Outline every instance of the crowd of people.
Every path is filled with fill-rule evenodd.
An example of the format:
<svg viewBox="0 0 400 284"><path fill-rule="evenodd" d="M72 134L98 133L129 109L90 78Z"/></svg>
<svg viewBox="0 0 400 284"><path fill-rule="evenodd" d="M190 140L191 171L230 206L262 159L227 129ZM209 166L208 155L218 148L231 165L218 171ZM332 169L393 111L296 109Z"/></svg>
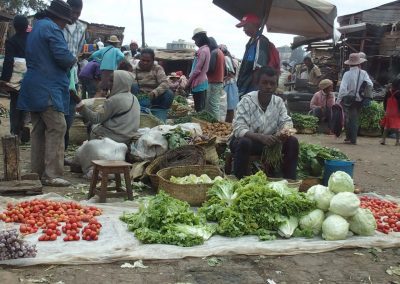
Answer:
<svg viewBox="0 0 400 284"><path fill-rule="evenodd" d="M293 136L282 137L277 134L294 126L283 99L276 94L281 63L277 49L262 33L261 18L252 14L245 15L236 27L241 28L249 38L241 63L231 55L226 45L220 44L202 28L194 29L192 39L197 47L190 72L186 77L180 70L167 76L162 65L156 63L154 49L140 48L135 41L121 51L118 36L110 36L105 47L97 42L98 49L78 64L78 59L84 45L86 31L79 19L83 6L82 0L53 0L46 10L37 14L33 29L28 33L28 20L22 16L15 16L14 23L16 34L6 42L6 54L1 81L6 83L10 79L15 58L25 58L27 69L20 90L9 90L11 101L11 133L20 136L24 129L24 122L29 112L32 125L31 138L31 162L32 172L38 173L44 185L59 186L69 186L69 182L63 178L64 155L69 143L69 131L76 113L80 113L88 124L89 139L109 138L120 143L128 143L138 130L140 121L140 113L143 108L170 109L174 96L191 94L196 112L206 111L220 120L221 97L226 93L227 111L224 121L232 123L233 131L228 145L234 157L234 174L240 178L249 174L250 155L261 155L265 147L272 147L277 143L282 143L282 165L280 170L284 178L295 179L299 146L298 140ZM338 104L345 114L346 143L356 144L359 111L365 101L359 89L365 94L373 85L366 71L361 69L361 64L367 60L359 54L354 52L345 63L350 68L342 78L337 99L333 92L333 82L323 77L317 65L308 57L304 58L304 68L298 75L320 90L314 94L310 104L310 113L333 129L332 108ZM398 78L385 98L386 115L383 124L385 129L382 144L390 129L399 129L400 87ZM106 97L101 111L94 111L84 104L82 99L97 97ZM143 94L149 98L145 105L139 98ZM396 142L399 146L399 132L396 131Z"/></svg>

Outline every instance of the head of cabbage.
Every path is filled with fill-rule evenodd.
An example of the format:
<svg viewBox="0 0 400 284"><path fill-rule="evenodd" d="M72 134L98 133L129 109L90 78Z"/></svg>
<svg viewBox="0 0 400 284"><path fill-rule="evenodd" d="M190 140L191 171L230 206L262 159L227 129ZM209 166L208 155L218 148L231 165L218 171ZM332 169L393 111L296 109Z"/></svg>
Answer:
<svg viewBox="0 0 400 284"><path fill-rule="evenodd" d="M354 216L359 208L360 204L360 201L356 194L349 192L341 192L337 194L331 199L329 210L335 214L339 215L343 217L349 217Z"/></svg>
<svg viewBox="0 0 400 284"><path fill-rule="evenodd" d="M341 240L346 239L349 229L349 223L342 217L338 215L332 215L328 217L327 217L322 224L322 238L326 240Z"/></svg>
<svg viewBox="0 0 400 284"><path fill-rule="evenodd" d="M326 211L329 209L330 203L331 200L334 195L328 188L322 185L314 185L308 189L307 194L308 198L315 201L318 208L322 210Z"/></svg>
<svg viewBox="0 0 400 284"><path fill-rule="evenodd" d="M345 172L341 171L337 171L332 174L331 175L328 181L328 187L330 191L336 194L336 193L343 192L354 192L354 184L353 180L350 175L349 175Z"/></svg>
<svg viewBox="0 0 400 284"><path fill-rule="evenodd" d="M311 230L313 233L313 235L317 235L320 233L324 219L325 215L323 211L321 209L317 209L312 211L306 215L300 218L299 223L300 228L303 230Z"/></svg>
<svg viewBox="0 0 400 284"><path fill-rule="evenodd" d="M350 226L350 230L354 233L358 235L365 236L371 236L375 234L375 231L377 227L376 221L373 214L369 209L359 208L356 214L348 219L349 221Z"/></svg>

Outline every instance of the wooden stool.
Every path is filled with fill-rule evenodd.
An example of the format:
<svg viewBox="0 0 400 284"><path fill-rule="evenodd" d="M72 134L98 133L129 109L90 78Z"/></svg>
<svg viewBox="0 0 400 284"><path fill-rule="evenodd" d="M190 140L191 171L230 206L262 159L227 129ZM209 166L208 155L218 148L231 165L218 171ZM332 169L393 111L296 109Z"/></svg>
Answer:
<svg viewBox="0 0 400 284"><path fill-rule="evenodd" d="M101 203L105 203L107 197L123 197L127 196L129 200L133 200L133 195L131 186L130 173L130 166L132 165L124 161L97 160L93 160L92 163L94 166L93 174L89 191L88 198L89 199L95 195L95 194L99 196ZM108 187L108 174L115 174L116 186L115 188L111 187ZM121 187L121 178L120 174L124 174L126 188L126 192ZM101 189L95 187L99 178L99 174L101 174ZM107 192L110 190L115 190L118 192L111 193Z"/></svg>

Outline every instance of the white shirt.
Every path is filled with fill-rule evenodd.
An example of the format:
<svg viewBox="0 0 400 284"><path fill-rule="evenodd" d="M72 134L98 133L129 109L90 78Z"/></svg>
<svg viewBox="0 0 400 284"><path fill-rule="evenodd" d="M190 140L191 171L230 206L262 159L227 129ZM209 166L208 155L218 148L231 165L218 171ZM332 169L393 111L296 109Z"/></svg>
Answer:
<svg viewBox="0 0 400 284"><path fill-rule="evenodd" d="M340 102L343 96L347 95L350 91L356 91L356 96L356 101L362 101L361 97L359 96L359 92L361 85L364 81L366 81L368 85L372 87L373 83L370 78L367 72L366 71L361 69L357 66L353 67L351 67L349 71L345 72L345 74L344 74L341 82L339 91L338 102ZM359 75L359 79L357 84L357 79ZM357 90L356 90L356 86L357 86Z"/></svg>

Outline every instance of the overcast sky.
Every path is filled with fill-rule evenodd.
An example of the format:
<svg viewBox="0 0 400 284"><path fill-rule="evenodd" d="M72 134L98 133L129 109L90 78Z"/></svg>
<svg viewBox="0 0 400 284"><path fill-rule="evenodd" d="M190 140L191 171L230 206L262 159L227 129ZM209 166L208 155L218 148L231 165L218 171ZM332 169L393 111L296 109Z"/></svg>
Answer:
<svg viewBox="0 0 400 284"><path fill-rule="evenodd" d="M222 43L226 44L233 54L241 58L244 51L244 47L248 39L241 29L235 27L238 21L220 8L212 4L212 0L143 0L144 10L145 30L146 42L149 46L166 47L166 43L174 40L183 39L191 42L192 33L195 28L200 27L206 29L209 36L213 36L219 44ZM137 41L141 45L140 0L84 0L84 5L81 17L85 21L125 27L124 40L124 44L128 44L132 39ZM392 2L392 0L328 0L337 6L338 16L356 12L378 6L387 3ZM278 34L270 33L266 36L277 46L288 45L292 42L293 35Z"/></svg>

